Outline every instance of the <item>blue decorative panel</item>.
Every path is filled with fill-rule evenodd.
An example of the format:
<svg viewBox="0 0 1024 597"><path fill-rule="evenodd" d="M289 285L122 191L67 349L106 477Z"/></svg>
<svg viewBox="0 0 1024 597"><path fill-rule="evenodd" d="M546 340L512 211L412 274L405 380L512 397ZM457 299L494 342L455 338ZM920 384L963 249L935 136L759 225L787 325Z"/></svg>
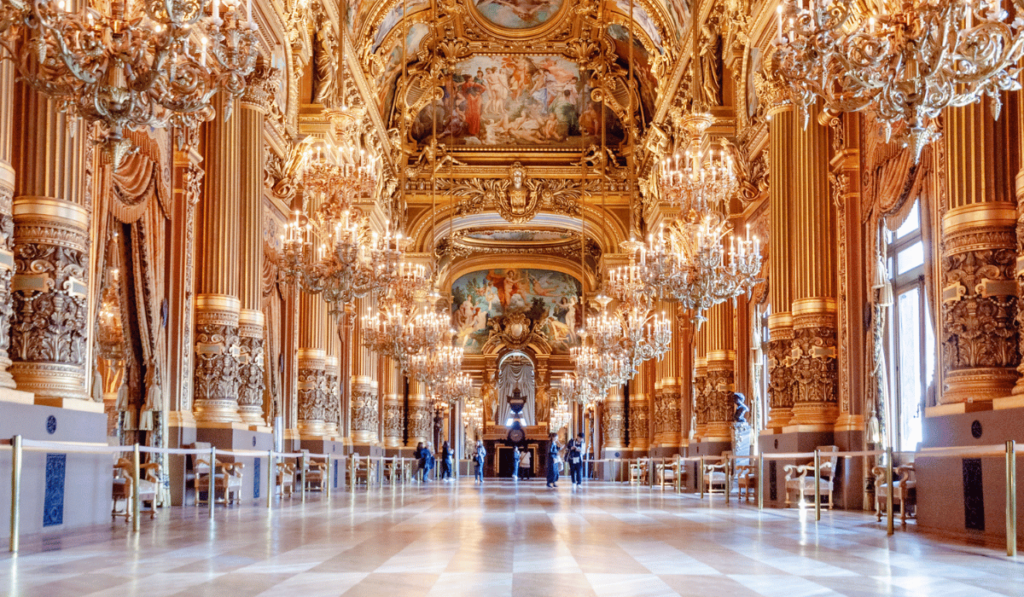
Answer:
<svg viewBox="0 0 1024 597"><path fill-rule="evenodd" d="M253 495L254 499L260 498L261 466L261 458L254 458L254 476Z"/></svg>
<svg viewBox="0 0 1024 597"><path fill-rule="evenodd" d="M64 501L66 462L66 454L47 454L46 458L45 479L45 491L43 521L43 527L63 524Z"/></svg>
<svg viewBox="0 0 1024 597"><path fill-rule="evenodd" d="M338 478L339 464L338 460L334 460L333 465L333 484L332 488L338 488Z"/></svg>
<svg viewBox="0 0 1024 597"><path fill-rule="evenodd" d="M777 462L773 459L769 464L769 497L770 501L774 501L778 500L778 481Z"/></svg>
<svg viewBox="0 0 1024 597"><path fill-rule="evenodd" d="M55 415L51 415L47 417L46 423L46 427L47 433L51 435L55 433L57 429L57 421Z"/></svg>

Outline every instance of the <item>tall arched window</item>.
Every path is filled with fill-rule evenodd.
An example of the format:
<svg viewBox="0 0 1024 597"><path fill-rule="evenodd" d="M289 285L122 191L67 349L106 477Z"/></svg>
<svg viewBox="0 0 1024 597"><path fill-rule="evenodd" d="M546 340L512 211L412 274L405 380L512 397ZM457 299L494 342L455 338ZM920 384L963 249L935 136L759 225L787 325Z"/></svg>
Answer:
<svg viewBox="0 0 1024 597"><path fill-rule="evenodd" d="M892 391L892 409L890 413L895 448L899 450L914 450L922 440L922 423L927 394L934 381L936 366L935 332L928 314L928 297L925 288L926 247L922 237L920 201L916 200L904 223L895 231L885 231L888 260L887 267L893 291L892 315L889 319L887 345L890 380Z"/></svg>

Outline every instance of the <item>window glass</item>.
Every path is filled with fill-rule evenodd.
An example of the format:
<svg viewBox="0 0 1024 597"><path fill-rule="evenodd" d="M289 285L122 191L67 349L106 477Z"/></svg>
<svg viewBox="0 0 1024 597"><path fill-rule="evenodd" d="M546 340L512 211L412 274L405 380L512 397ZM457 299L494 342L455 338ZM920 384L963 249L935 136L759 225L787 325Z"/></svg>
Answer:
<svg viewBox="0 0 1024 597"><path fill-rule="evenodd" d="M898 295L898 336L897 340L899 365L899 425L901 450L913 450L921 440L922 435L920 406L923 402L922 365L922 320L920 287L916 286Z"/></svg>
<svg viewBox="0 0 1024 597"><path fill-rule="evenodd" d="M924 247L922 242L918 241L898 253L897 258L897 274L902 275L924 264Z"/></svg>
<svg viewBox="0 0 1024 597"><path fill-rule="evenodd" d="M920 225L919 208L919 202L915 201L913 206L906 220L895 232L895 239L901 239L918 230Z"/></svg>

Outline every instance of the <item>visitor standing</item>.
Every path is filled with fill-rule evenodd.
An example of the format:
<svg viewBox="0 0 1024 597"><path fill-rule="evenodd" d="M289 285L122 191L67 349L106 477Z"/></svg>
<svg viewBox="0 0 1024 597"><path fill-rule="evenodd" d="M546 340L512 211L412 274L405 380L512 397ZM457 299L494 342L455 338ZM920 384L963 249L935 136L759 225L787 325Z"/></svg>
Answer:
<svg viewBox="0 0 1024 597"><path fill-rule="evenodd" d="M423 452L423 475L422 479L424 482L428 482L430 473L434 467L435 459L432 442L426 442Z"/></svg>
<svg viewBox="0 0 1024 597"><path fill-rule="evenodd" d="M487 452L482 441L478 440L476 446L475 463L476 467L475 472L475 482L483 483L483 478L484 466Z"/></svg>
<svg viewBox="0 0 1024 597"><path fill-rule="evenodd" d="M569 463L572 485L577 486L582 485L582 475L584 447L584 434L580 432L574 440L570 440L568 450Z"/></svg>
<svg viewBox="0 0 1024 597"><path fill-rule="evenodd" d="M528 449L522 452L520 477L527 480L532 477L532 451Z"/></svg>
<svg viewBox="0 0 1024 597"><path fill-rule="evenodd" d="M450 481L452 476L453 454L449 443L447 440L443 442L441 456L441 479L446 482Z"/></svg>
<svg viewBox="0 0 1024 597"><path fill-rule="evenodd" d="M561 447L558 443L558 438L556 433L550 433L550 444L548 452L547 465L547 488L557 488L557 482L559 478L559 472L558 468L560 464L560 460L559 456Z"/></svg>
<svg viewBox="0 0 1024 597"><path fill-rule="evenodd" d="M518 480L520 471L522 454L521 453L518 446L515 446L513 453L514 466L512 476L514 480Z"/></svg>

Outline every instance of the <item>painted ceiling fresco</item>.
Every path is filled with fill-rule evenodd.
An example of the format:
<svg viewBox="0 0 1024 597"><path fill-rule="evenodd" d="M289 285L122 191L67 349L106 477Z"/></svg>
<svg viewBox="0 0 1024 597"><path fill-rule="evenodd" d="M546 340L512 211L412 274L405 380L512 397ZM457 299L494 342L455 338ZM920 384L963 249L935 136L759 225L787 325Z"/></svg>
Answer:
<svg viewBox="0 0 1024 597"><path fill-rule="evenodd" d="M599 142L601 133L601 106L591 100L587 73L581 73L577 65L560 56L550 55L480 55L461 62L445 78L443 99L424 108L412 126L412 137L421 142L430 138L435 129L439 138L454 140L454 145L509 146L537 146L578 148L583 143ZM605 110L605 132L610 146L621 142L623 135L620 123L609 110Z"/></svg>
<svg viewBox="0 0 1024 597"><path fill-rule="evenodd" d="M556 353L563 355L576 340L576 330L581 325L582 311L578 308L582 287L577 279L565 273L539 269L489 269L466 274L457 279L452 286L452 313L458 341L467 354L479 354L489 335L488 320L492 317L518 312L527 312L532 309L545 311L548 316L541 331Z"/></svg>
<svg viewBox="0 0 1024 597"><path fill-rule="evenodd" d="M473 0L476 9L486 19L494 25L508 29L529 29L545 24L559 12L565 0Z"/></svg>
<svg viewBox="0 0 1024 597"><path fill-rule="evenodd" d="M549 230L527 230L503 229L501 230L482 230L470 231L465 234L466 238L480 241L491 242L557 242L571 240L577 237L565 231Z"/></svg>

